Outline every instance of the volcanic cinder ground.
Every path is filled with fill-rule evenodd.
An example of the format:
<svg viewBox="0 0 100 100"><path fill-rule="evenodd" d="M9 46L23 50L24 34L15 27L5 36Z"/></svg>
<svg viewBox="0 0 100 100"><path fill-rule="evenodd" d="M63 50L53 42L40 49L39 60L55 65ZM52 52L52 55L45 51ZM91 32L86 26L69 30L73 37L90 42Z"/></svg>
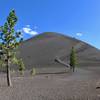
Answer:
<svg viewBox="0 0 100 100"><path fill-rule="evenodd" d="M25 64L26 70L24 75L22 76L20 75L16 72L11 72L13 86L11 87L7 87L6 80L6 74L2 72L0 74L0 100L100 100L100 89L96 89L96 87L100 86L100 51L92 46L84 42L77 40L74 38L72 38L55 33L51 32L46 32L30 39L22 43L19 49L20 53L19 53L23 60ZM62 61L68 64L69 62L69 56L72 46L74 46L76 50L78 61L78 65L74 73L70 71L67 67L57 62L55 62L55 58L57 57ZM37 74L34 76L30 76L30 72L33 67L35 69ZM11 70L17 70L17 68L14 69L12 66Z"/></svg>

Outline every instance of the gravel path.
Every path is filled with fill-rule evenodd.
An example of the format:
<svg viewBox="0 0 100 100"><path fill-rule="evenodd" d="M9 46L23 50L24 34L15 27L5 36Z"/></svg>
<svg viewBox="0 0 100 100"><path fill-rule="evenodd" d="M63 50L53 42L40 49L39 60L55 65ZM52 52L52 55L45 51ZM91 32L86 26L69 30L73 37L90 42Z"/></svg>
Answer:
<svg viewBox="0 0 100 100"><path fill-rule="evenodd" d="M75 73L57 74L51 74L41 75L37 75L33 77L12 77L13 87L7 87L6 84L6 80L5 75L1 74L0 79L0 100L100 100L100 89L96 90L96 86L99 85L100 79L100 73L96 73L97 71L100 72L100 68L99 67L95 67L95 71L94 68L89 67L86 69L77 69Z"/></svg>

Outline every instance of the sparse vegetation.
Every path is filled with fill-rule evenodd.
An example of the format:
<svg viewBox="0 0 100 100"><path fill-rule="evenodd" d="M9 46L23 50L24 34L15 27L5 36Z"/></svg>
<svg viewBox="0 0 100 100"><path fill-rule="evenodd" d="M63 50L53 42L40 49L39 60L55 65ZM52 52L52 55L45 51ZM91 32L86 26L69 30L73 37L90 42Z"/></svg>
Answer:
<svg viewBox="0 0 100 100"><path fill-rule="evenodd" d="M25 67L23 62L21 58L19 61L18 59L19 71L22 76L24 73Z"/></svg>
<svg viewBox="0 0 100 100"><path fill-rule="evenodd" d="M32 76L36 75L36 69L34 68L32 68L31 72L30 72Z"/></svg>
<svg viewBox="0 0 100 100"><path fill-rule="evenodd" d="M76 53L74 47L72 47L70 55L70 69L73 70L74 73L75 69L77 62L76 57Z"/></svg>
<svg viewBox="0 0 100 100"><path fill-rule="evenodd" d="M11 73L13 73L14 75L15 71L14 68L13 70L12 68Z"/></svg>
<svg viewBox="0 0 100 100"><path fill-rule="evenodd" d="M9 14L8 18L7 16L7 21L5 22L3 26L0 27L0 56L1 66L5 66L7 70L6 69L7 75L7 82L8 86L12 86L10 74L10 65L13 64L20 64L16 62L18 61L18 60L16 56L16 51L18 47L23 40L23 38L21 38L21 32L16 32L14 28L14 27L17 22L17 17L14 10L12 10Z"/></svg>

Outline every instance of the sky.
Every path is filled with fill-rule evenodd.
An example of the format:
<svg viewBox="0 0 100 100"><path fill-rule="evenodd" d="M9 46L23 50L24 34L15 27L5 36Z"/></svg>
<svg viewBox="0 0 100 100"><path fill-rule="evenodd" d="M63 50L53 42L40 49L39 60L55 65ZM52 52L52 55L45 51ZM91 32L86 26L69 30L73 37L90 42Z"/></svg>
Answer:
<svg viewBox="0 0 100 100"><path fill-rule="evenodd" d="M9 13L12 9L15 9L18 20L17 24L15 28L18 32L18 30L22 31L24 38L27 39L31 37L39 34L43 32L56 32L69 36L73 37L86 42L100 49L100 0L0 0L0 26L4 24Z"/></svg>

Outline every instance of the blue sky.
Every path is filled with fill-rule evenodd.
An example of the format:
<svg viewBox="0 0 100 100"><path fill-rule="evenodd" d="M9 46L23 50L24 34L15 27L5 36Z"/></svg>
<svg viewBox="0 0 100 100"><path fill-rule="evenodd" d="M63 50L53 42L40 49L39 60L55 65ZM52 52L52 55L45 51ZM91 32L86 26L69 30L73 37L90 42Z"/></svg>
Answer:
<svg viewBox="0 0 100 100"><path fill-rule="evenodd" d="M16 30L22 30L25 39L40 33L45 32L58 32L66 35L71 36L89 43L100 49L100 0L1 0L0 5L0 25L3 25L6 20L6 18L9 13L11 9L15 9L17 15L19 20L16 26Z"/></svg>

